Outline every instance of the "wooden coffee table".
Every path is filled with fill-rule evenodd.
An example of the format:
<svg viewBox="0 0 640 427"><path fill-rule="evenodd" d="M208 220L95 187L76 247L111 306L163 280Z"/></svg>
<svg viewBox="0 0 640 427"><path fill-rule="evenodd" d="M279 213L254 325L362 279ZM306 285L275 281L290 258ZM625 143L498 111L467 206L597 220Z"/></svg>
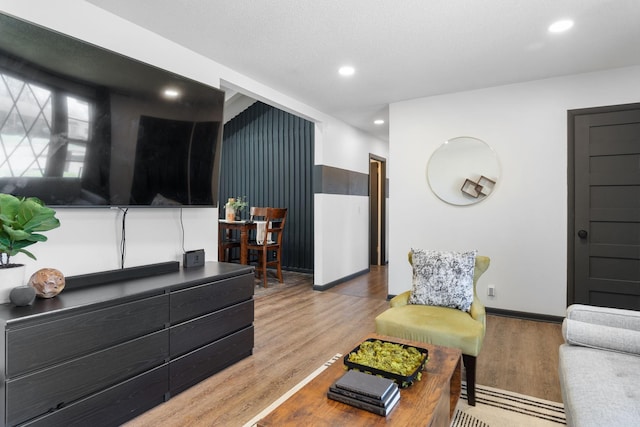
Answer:
<svg viewBox="0 0 640 427"><path fill-rule="evenodd" d="M449 426L461 391L461 351L455 349L374 334L370 334L343 351L350 351L366 339L374 338L426 348L429 352L429 360L422 374L422 379L411 386L400 391L401 395L399 403L386 418L327 398L327 392L331 384L345 373L343 360L338 360L256 424L261 427L295 425L334 426L338 425L361 426L391 425L404 426L410 425L433 426Z"/></svg>

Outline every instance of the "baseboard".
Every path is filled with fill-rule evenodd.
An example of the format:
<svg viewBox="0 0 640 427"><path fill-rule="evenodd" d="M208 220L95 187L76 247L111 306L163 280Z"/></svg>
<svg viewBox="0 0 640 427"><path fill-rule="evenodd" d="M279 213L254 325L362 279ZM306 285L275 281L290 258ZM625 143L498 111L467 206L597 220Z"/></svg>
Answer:
<svg viewBox="0 0 640 427"><path fill-rule="evenodd" d="M320 291L324 291L355 278L362 275L370 273L370 268L368 268L355 273L332 282L326 284L321 286L313 284L313 290Z"/></svg>
<svg viewBox="0 0 640 427"><path fill-rule="evenodd" d="M515 318L527 320L539 321L553 323L562 323L565 317L548 315L536 313L508 310L493 308L489 307L485 307L486 312L489 314L499 316ZM387 295L387 300L390 300L397 295L391 294Z"/></svg>
<svg viewBox="0 0 640 427"><path fill-rule="evenodd" d="M282 269L286 271L297 273L309 274L313 275L314 273L314 269L295 267L283 266Z"/></svg>
<svg viewBox="0 0 640 427"><path fill-rule="evenodd" d="M547 322L554 323L562 323L565 317L559 316L547 315L543 314L526 312L518 311L508 310L486 307L486 312L489 314L499 316L516 318L528 320Z"/></svg>

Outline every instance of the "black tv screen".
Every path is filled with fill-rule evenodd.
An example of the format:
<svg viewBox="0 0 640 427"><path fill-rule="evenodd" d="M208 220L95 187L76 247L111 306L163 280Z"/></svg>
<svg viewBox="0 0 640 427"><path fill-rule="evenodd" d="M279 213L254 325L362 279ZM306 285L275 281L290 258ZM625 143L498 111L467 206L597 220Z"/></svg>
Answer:
<svg viewBox="0 0 640 427"><path fill-rule="evenodd" d="M218 178L222 139L224 92L220 90L79 40L0 13L0 192L39 198L51 206L218 206Z"/></svg>

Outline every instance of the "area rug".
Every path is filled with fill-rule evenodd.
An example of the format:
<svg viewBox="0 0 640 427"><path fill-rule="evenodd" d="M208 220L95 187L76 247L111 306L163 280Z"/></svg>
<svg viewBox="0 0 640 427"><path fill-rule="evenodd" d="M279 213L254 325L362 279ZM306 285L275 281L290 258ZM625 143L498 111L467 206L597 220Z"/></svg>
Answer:
<svg viewBox="0 0 640 427"><path fill-rule="evenodd" d="M481 385L476 385L476 407L469 406L467 402L466 385L463 381L463 390L455 412L451 427L511 427L515 426L532 427L550 427L566 425L566 421L563 404Z"/></svg>
<svg viewBox="0 0 640 427"><path fill-rule="evenodd" d="M296 286L305 286L311 288L313 281L313 277L311 274L287 271L283 271L283 283L279 283L273 272L269 271L268 274L268 279L267 288L263 287L263 281L260 279L255 279L255 283L254 298L257 298L273 294L286 289Z"/></svg>
<svg viewBox="0 0 640 427"><path fill-rule="evenodd" d="M503 390L480 385L476 385L476 407L467 405L466 385L463 381L461 397L456 407L451 427L555 427L565 425L566 421L562 403L553 402ZM334 363L342 359L342 354L338 353L249 421L242 427L254 427L258 421L267 415L314 378Z"/></svg>

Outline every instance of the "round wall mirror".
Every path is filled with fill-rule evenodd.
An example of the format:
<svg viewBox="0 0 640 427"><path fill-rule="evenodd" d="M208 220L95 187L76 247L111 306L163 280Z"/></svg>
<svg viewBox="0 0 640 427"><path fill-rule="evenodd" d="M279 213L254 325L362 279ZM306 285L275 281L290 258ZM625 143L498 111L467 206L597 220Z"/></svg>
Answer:
<svg viewBox="0 0 640 427"><path fill-rule="evenodd" d="M500 174L500 167L497 155L490 146L480 139L469 137L457 137L446 141L432 154L427 166L427 176L430 187L437 197L446 202L455 205L468 205L480 202L488 197L494 190Z"/></svg>

